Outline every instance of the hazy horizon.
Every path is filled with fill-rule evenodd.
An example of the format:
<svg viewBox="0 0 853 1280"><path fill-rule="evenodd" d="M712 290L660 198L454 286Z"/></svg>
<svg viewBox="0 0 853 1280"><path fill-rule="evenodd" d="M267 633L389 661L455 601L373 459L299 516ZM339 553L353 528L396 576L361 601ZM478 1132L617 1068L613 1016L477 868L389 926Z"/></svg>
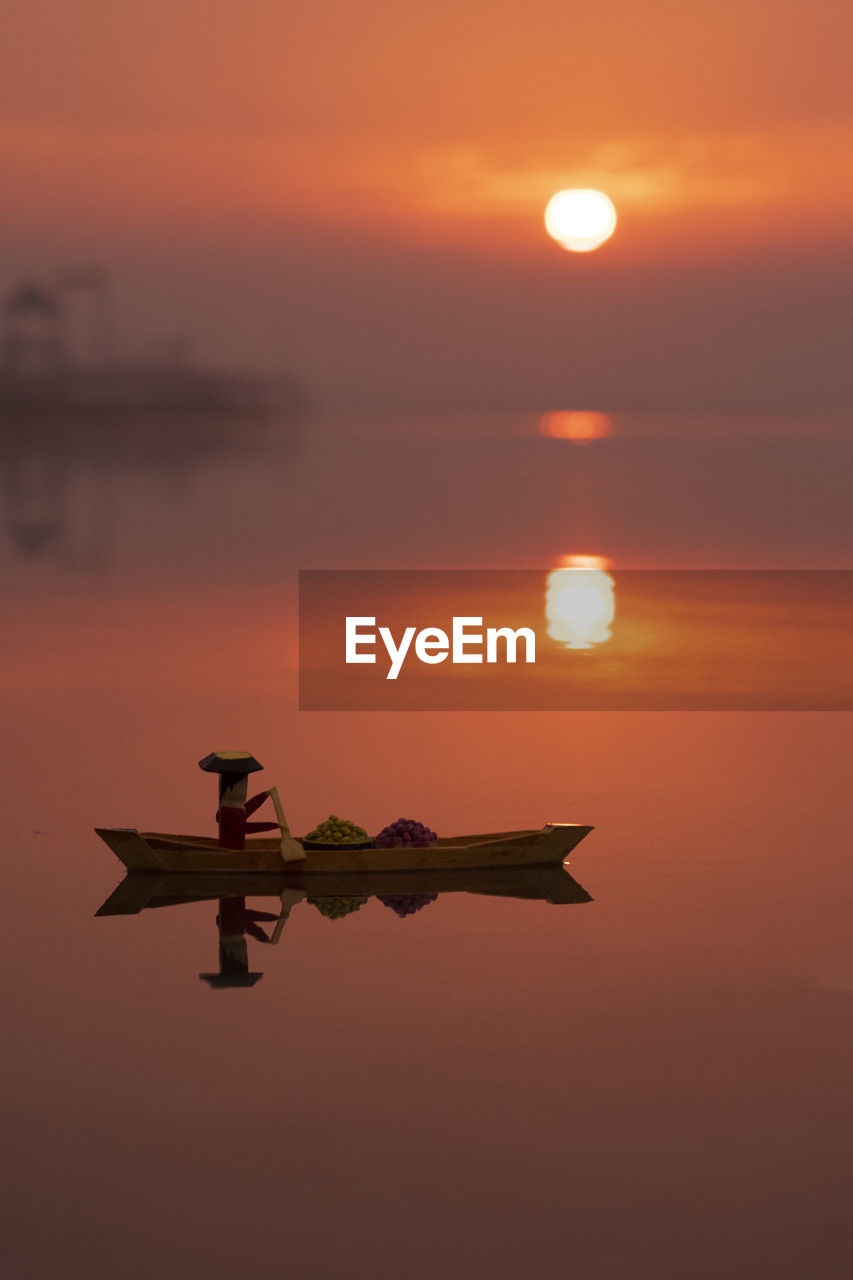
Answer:
<svg viewBox="0 0 853 1280"><path fill-rule="evenodd" d="M120 350L147 351L181 333L203 363L294 371L320 404L343 407L555 409L841 408L853 388L850 315L853 184L844 165L853 129L847 55L853 30L849 7L836 2L722 3L704 15L662 0L638 10L622 1L601 14L569 11L541 0L497 13L479 0L461 13L445 4L399 8L384 1L283 12L269 0L254 0L237 13L227 4L76 5L39 0L13 16L0 58L0 149L8 198L0 210L0 285L76 262L102 262L114 280ZM541 217L549 194L571 184L599 186L615 200L620 221L612 241L592 255L570 255L546 239Z"/></svg>

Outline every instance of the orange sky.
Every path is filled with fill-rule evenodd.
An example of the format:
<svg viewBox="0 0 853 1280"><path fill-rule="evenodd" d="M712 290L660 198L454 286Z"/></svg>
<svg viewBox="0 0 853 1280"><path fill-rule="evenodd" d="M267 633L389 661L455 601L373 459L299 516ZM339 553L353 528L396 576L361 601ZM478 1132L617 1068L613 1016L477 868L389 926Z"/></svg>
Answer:
<svg viewBox="0 0 853 1280"><path fill-rule="evenodd" d="M408 5L383 0L296 8L265 0L127 4L36 0L9 19L0 59L0 156L24 206L62 195L66 205L105 209L134 221L134 210L168 220L190 210L194 218L246 211L306 214L336 223L393 219L421 228L449 217L458 222L498 217L526 222L559 185L595 184L608 189L624 216L708 209L737 226L743 212L762 207L771 233L793 207L803 222L842 222L853 196L843 159L853 139L848 53L853 30L849 4L838 1L776 0L775 4L724 0L702 11L668 0L640 5L622 0L596 10L535 0L524 4Z"/></svg>
<svg viewBox="0 0 853 1280"><path fill-rule="evenodd" d="M849 247L853 194L849 163L853 133L849 70L853 20L848 0L721 0L700 9L677 0L615 0L604 8L535 0L522 4L390 3L282 5L279 0L149 0L33 0L7 17L0 55L0 154L6 197L0 209L0 286L25 271L99 258L120 275L129 342L163 333L164 314L198 337L204 358L271 365L286 358L335 401L485 403L487 385L497 403L542 408L629 408L692 397L698 404L845 401L849 390L835 259ZM573 262L545 238L541 216L550 193L569 185L601 186L616 202L620 226L592 265ZM615 344L606 382L582 334L570 339L578 368L564 377L560 281ZM445 343L477 374L451 386ZM695 348L651 374L649 362L681 347L696 327ZM711 298L700 272L713 262L730 273ZM628 307L617 320L631 339L611 335L614 303L627 291ZM761 265L762 280L742 283L741 262ZM471 332L489 333L480 352L467 349ZM399 316L404 297L418 323ZM709 351L727 333L731 351ZM810 263L823 261L820 287ZM502 390L511 362L518 376ZM778 388L776 362L790 385ZM516 318L531 313L522 337Z"/></svg>

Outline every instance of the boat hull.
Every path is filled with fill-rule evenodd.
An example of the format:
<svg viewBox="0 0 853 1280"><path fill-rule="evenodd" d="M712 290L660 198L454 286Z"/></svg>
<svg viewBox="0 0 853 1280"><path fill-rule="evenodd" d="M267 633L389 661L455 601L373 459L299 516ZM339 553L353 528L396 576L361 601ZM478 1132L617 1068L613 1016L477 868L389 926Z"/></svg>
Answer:
<svg viewBox="0 0 853 1280"><path fill-rule="evenodd" d="M128 828L98 828L96 832L131 872L167 872L266 873L298 878L344 872L361 873L412 871L426 872L453 869L550 866L560 865L581 840L593 829L588 825L550 823L538 830L496 833L442 839L425 848L380 848L353 850L308 851L302 860L283 862L277 838L251 838L242 852L225 849L215 840L199 837L140 832Z"/></svg>

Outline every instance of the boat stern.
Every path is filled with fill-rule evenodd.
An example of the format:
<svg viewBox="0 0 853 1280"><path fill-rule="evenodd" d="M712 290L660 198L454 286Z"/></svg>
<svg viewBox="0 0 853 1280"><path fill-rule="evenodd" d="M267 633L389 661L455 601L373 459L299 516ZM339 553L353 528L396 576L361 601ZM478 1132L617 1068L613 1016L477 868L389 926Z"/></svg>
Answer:
<svg viewBox="0 0 853 1280"><path fill-rule="evenodd" d="M141 835L137 829L123 828L95 828L96 833L127 868L132 871L164 871L164 865Z"/></svg>

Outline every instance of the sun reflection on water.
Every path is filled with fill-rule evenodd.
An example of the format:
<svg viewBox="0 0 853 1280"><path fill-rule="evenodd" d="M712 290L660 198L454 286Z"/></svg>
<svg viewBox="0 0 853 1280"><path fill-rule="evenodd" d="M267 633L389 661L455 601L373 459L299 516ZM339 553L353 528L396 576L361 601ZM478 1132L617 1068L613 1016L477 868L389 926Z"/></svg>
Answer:
<svg viewBox="0 0 853 1280"><path fill-rule="evenodd" d="M542 436L558 439L564 439L576 444L586 444L593 440L605 438L613 434L613 423L606 413L587 411L554 411L542 415L539 420L539 431Z"/></svg>
<svg viewBox="0 0 853 1280"><path fill-rule="evenodd" d="M615 613L615 585L613 579L606 571L610 564L604 557L579 555L563 556L561 563L548 577L545 610L548 621L548 635L568 649L588 649L612 639L610 627Z"/></svg>

